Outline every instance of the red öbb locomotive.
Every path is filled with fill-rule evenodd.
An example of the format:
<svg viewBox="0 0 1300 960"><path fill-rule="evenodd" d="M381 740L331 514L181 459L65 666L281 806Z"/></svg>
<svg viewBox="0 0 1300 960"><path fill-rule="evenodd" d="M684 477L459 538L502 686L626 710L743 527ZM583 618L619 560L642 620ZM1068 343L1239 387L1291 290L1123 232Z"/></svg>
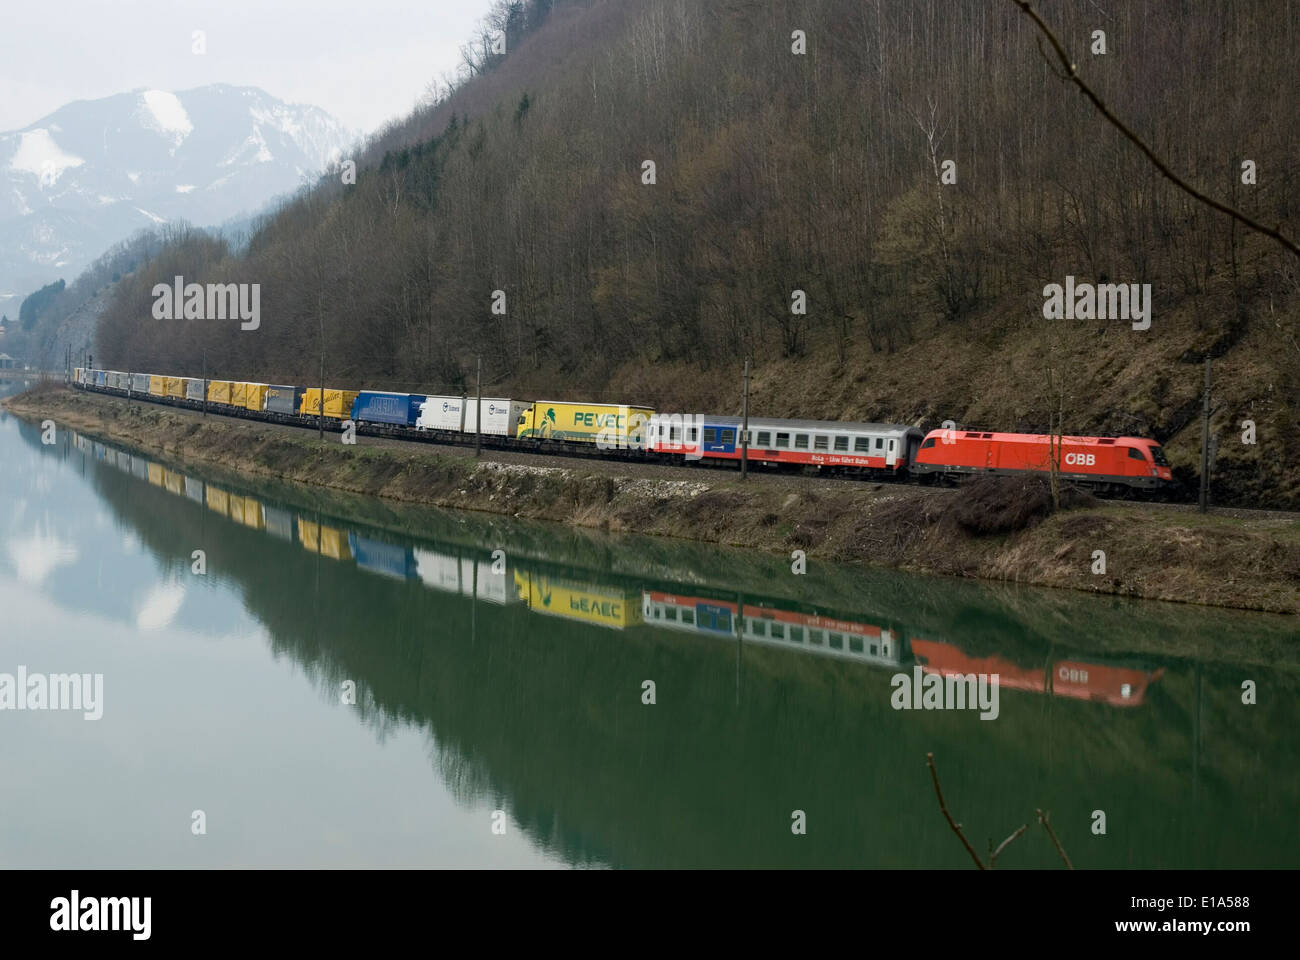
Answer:
<svg viewBox="0 0 1300 960"><path fill-rule="evenodd" d="M1141 490L1157 491L1174 485L1170 466L1159 444L1152 440L1138 437L1094 437L1033 435L946 429L931 431L921 444L911 465L911 472L918 477L937 477L953 481L967 475L1009 475L1050 472L1053 457L1052 442L1059 439L1059 477L1101 492Z"/></svg>

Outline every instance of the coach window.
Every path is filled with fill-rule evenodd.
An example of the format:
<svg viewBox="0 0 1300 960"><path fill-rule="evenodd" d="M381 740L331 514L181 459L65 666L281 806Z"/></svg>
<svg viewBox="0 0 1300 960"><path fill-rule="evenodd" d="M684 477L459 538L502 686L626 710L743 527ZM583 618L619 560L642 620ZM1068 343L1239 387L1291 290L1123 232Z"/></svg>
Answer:
<svg viewBox="0 0 1300 960"><path fill-rule="evenodd" d="M705 428L703 432L704 440L703 442L707 444L715 444L717 441L717 432L715 428Z"/></svg>
<svg viewBox="0 0 1300 960"><path fill-rule="evenodd" d="M854 440L854 451L860 453L869 453L870 449L870 438L864 437L856 437Z"/></svg>
<svg viewBox="0 0 1300 960"><path fill-rule="evenodd" d="M694 609L688 608L684 608L681 612L681 621L685 624L695 624L695 613Z"/></svg>
<svg viewBox="0 0 1300 960"><path fill-rule="evenodd" d="M809 435L805 434L795 434L795 449L808 449L809 441Z"/></svg>
<svg viewBox="0 0 1300 960"><path fill-rule="evenodd" d="M775 448L789 448L790 442L790 437L789 433L778 432L776 435L776 439Z"/></svg>
<svg viewBox="0 0 1300 960"><path fill-rule="evenodd" d="M759 431L757 434L757 446L767 448L771 446L771 435L770 431Z"/></svg>
<svg viewBox="0 0 1300 960"><path fill-rule="evenodd" d="M735 443L736 431L731 429L724 429L720 431L720 442L724 445L731 445Z"/></svg>
<svg viewBox="0 0 1300 960"><path fill-rule="evenodd" d="M771 636L775 639L784 639L785 632L783 624L773 621L771 625Z"/></svg>
<svg viewBox="0 0 1300 960"><path fill-rule="evenodd" d="M836 452L848 452L849 448L849 437L845 436L835 436L834 448Z"/></svg>
<svg viewBox="0 0 1300 960"><path fill-rule="evenodd" d="M753 635L758 636L767 636L767 626L766 621L760 619L753 621L752 630Z"/></svg>
<svg viewBox="0 0 1300 960"><path fill-rule="evenodd" d="M822 645L824 642L824 631L815 629L809 629L809 640L811 644Z"/></svg>
<svg viewBox="0 0 1300 960"><path fill-rule="evenodd" d="M674 426L670 428L670 441L675 442L680 441L680 436L681 428Z"/></svg>
<svg viewBox="0 0 1300 960"><path fill-rule="evenodd" d="M1140 449L1130 447L1128 454L1129 458L1139 460L1145 462L1146 459Z"/></svg>
<svg viewBox="0 0 1300 960"><path fill-rule="evenodd" d="M687 442L692 443L696 443L698 438L698 428L693 427L688 429L687 434Z"/></svg>
<svg viewBox="0 0 1300 960"><path fill-rule="evenodd" d="M850 652L861 654L863 651L863 638L855 636L849 636L849 646Z"/></svg>
<svg viewBox="0 0 1300 960"><path fill-rule="evenodd" d="M792 625L790 628L790 634L789 638L791 642L802 643L804 638L804 629L802 626Z"/></svg>
<svg viewBox="0 0 1300 960"><path fill-rule="evenodd" d="M824 451L829 450L829 437L825 435L814 435L814 449Z"/></svg>
<svg viewBox="0 0 1300 960"><path fill-rule="evenodd" d="M875 446L876 450L883 450L883 438L877 437L875 440Z"/></svg>

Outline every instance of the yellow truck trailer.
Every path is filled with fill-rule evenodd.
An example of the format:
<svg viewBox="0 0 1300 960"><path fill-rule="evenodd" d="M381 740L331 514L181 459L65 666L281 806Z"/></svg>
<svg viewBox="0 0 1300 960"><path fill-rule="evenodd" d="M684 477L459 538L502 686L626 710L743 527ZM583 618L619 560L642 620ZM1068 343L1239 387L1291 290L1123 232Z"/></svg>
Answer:
<svg viewBox="0 0 1300 960"><path fill-rule="evenodd" d="M245 389L244 404L245 408L254 411L260 411L264 409L268 385L257 383L247 383L243 385Z"/></svg>
<svg viewBox="0 0 1300 960"><path fill-rule="evenodd" d="M165 395L169 397L184 399L185 393L184 378L169 376L165 378Z"/></svg>
<svg viewBox="0 0 1300 960"><path fill-rule="evenodd" d="M332 559L347 560L352 558L351 548L345 531L327 525L319 524L297 517L299 540L303 548L310 553L319 553Z"/></svg>
<svg viewBox="0 0 1300 960"><path fill-rule="evenodd" d="M264 525L264 517L262 503L253 497L244 496L242 524L253 529L261 530Z"/></svg>
<svg viewBox="0 0 1300 960"><path fill-rule="evenodd" d="M641 592L623 588L549 577L515 569L513 573L517 595L534 612L577 620L615 629L622 629L642 623Z"/></svg>
<svg viewBox="0 0 1300 960"><path fill-rule="evenodd" d="M149 380L149 395L161 397L166 395L166 377L159 375L150 375Z"/></svg>
<svg viewBox="0 0 1300 960"><path fill-rule="evenodd" d="M326 388L324 417L339 419L350 419L353 403L360 392ZM309 388L304 391L299 411L300 416L319 416L321 412L321 388Z"/></svg>
<svg viewBox="0 0 1300 960"><path fill-rule="evenodd" d="M231 402L231 394L232 382L219 380L210 380L208 383L208 391L207 398L209 403L216 403L229 405Z"/></svg>
<svg viewBox="0 0 1300 960"><path fill-rule="evenodd" d="M586 442L612 448L637 447L643 443L644 425L655 413L651 408L610 404L539 401L526 408L519 419L516 436L522 439L547 439Z"/></svg>
<svg viewBox="0 0 1300 960"><path fill-rule="evenodd" d="M249 527L256 529L262 529L262 510L260 502L254 498L231 494L228 498L228 507L227 516L232 520Z"/></svg>
<svg viewBox="0 0 1300 960"><path fill-rule="evenodd" d="M207 504L210 509L219 514L227 515L229 507L229 494L225 491L208 484L206 490L206 494Z"/></svg>

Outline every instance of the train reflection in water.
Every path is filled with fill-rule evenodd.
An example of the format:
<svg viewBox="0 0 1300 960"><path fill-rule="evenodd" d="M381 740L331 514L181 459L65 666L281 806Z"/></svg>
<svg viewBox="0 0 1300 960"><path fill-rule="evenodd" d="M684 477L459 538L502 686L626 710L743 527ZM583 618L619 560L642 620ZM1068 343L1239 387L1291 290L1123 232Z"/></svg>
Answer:
<svg viewBox="0 0 1300 960"><path fill-rule="evenodd" d="M155 462L74 434L76 449L171 494L184 497L241 526L301 546L303 550L385 578L418 582L430 589L496 605L522 604L531 612L615 630L643 627L753 644L860 662L871 667L898 669L914 663L937 675L998 674L1002 688L1129 707L1142 705L1151 685L1163 675L1164 669L1072 655L1027 665L996 652L979 656L961 643L932 639L895 621L838 610L829 613L792 600L713 592L666 582L640 583L602 571L579 570L550 563L543 558L495 555L486 547L430 543L412 547L343 520L324 518L192 477Z"/></svg>

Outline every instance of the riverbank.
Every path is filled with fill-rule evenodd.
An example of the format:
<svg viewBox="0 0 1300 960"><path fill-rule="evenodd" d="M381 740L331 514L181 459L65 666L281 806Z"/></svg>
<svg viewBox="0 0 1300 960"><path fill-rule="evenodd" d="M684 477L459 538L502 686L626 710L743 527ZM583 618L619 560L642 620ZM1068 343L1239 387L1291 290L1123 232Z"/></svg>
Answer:
<svg viewBox="0 0 1300 960"><path fill-rule="evenodd" d="M554 521L592 528L683 538L786 554L803 550L808 562L861 563L909 571L1068 588L1091 592L1291 614L1300 613L1300 516L1232 511L1202 515L1162 505L1100 503L1085 497L1056 514L1046 510L1038 484L941 491L904 485L811 481L760 476L742 485L735 473L707 470L666 470L573 459L563 466L534 465L517 455L486 452L481 462L466 453L360 437L356 446L344 446L335 434L320 440L310 431L213 416L203 418L190 411L49 387L10 398L4 405L16 415L59 424L176 459L212 463L247 475L270 477L404 502Z"/></svg>

